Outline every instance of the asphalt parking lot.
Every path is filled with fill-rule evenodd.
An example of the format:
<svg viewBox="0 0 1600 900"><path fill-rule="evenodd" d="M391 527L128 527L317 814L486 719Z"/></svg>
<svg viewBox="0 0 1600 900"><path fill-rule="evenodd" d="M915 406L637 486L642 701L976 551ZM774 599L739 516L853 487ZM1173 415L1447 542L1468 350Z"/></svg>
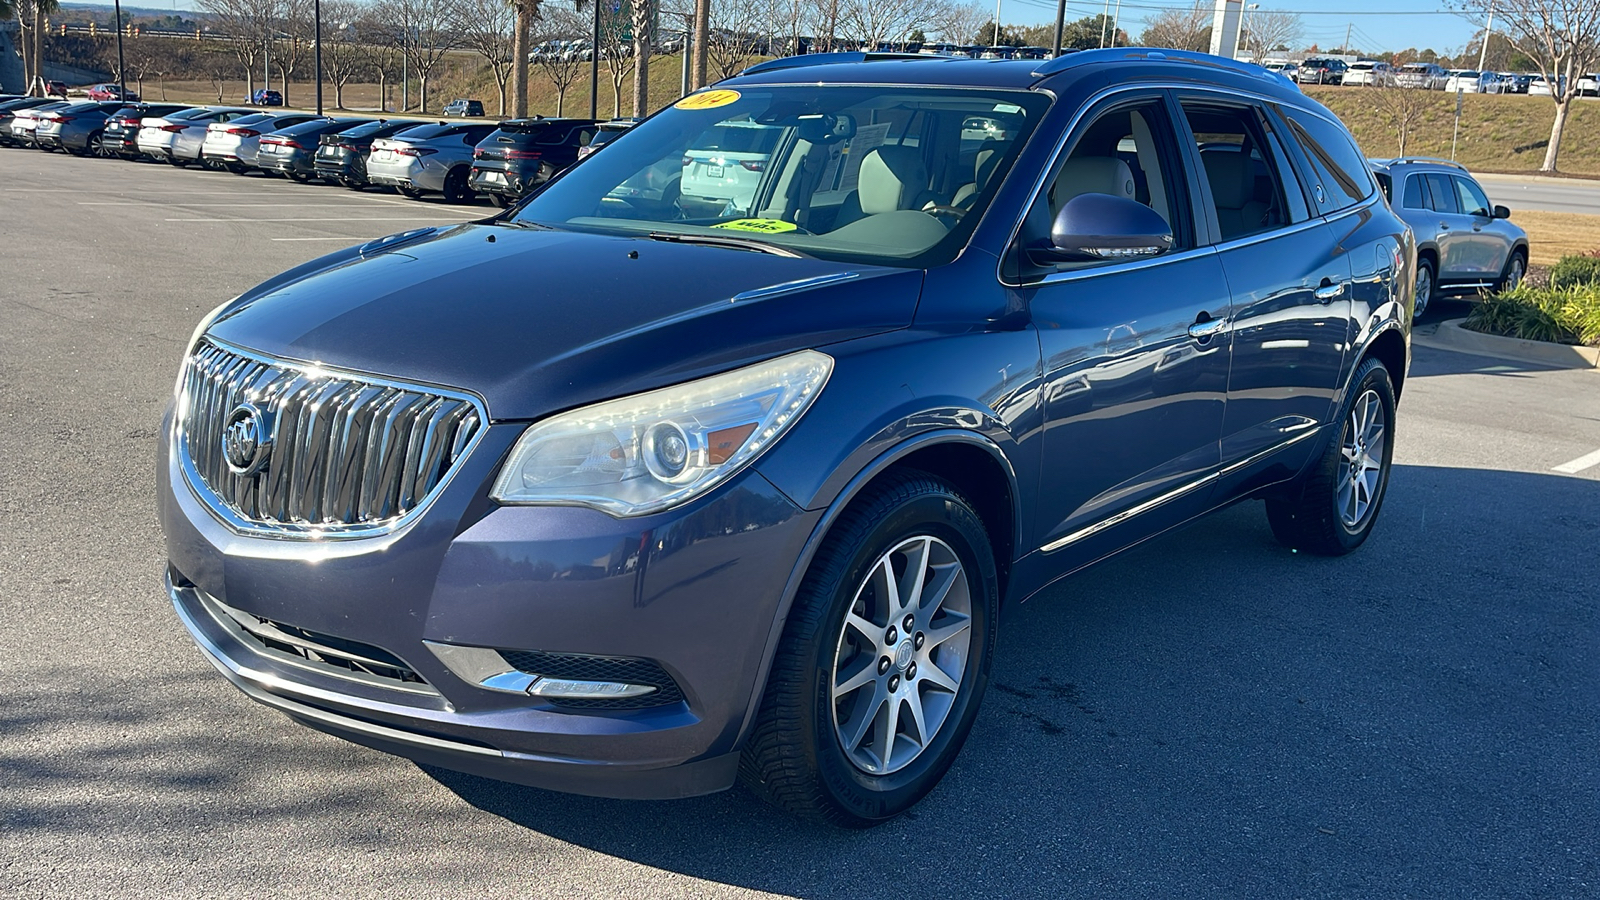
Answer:
<svg viewBox="0 0 1600 900"><path fill-rule="evenodd" d="M0 149L0 703L0 896L809 897L1596 897L1600 888L1600 462L1600 373L1543 369L1419 347L1400 405L1395 469L1382 520L1361 552L1335 561L1294 555L1275 544L1257 504L1245 504L1102 564L1023 606L1003 624L995 680L973 734L950 776L912 815L869 833L846 833L799 824L739 791L679 802L633 803L557 795L423 767L311 731L251 702L217 675L179 626L160 587L164 560L152 499L156 431L185 340L203 312L256 282L326 251L407 228L489 214L489 210L149 165Z"/></svg>

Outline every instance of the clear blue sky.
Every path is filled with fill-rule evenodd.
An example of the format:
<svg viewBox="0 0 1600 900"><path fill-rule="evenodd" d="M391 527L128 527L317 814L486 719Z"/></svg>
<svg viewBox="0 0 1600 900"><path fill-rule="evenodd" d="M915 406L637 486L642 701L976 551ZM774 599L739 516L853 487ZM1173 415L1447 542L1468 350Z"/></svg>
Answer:
<svg viewBox="0 0 1600 900"><path fill-rule="evenodd" d="M1409 47L1432 48L1442 53L1460 51L1478 28L1462 16L1447 10L1444 0L1260 0L1260 10L1299 13L1304 24L1303 43L1315 43L1324 48L1343 45L1347 27L1351 29L1353 45L1365 50L1402 50ZM1127 0L1122 4L1121 19L1123 30L1136 38L1143 29L1144 19L1168 7L1190 8L1193 0ZM1056 0L1002 0L1002 19L1008 24L1034 24L1053 20ZM1068 14L1071 20L1099 13L1106 8L1105 0L1068 0ZM129 0L130 5L156 9L193 10L194 0ZM1214 7L1214 0L1199 0L1204 8ZM1108 4L1114 12L1116 0Z"/></svg>

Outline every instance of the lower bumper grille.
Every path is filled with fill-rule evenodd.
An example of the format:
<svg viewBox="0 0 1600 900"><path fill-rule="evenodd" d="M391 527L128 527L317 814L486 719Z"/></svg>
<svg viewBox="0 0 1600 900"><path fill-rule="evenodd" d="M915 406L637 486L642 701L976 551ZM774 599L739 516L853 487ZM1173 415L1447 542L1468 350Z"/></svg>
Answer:
<svg viewBox="0 0 1600 900"><path fill-rule="evenodd" d="M657 663L649 659L550 653L539 651L501 650L501 654L510 665L527 674L557 679L615 682L654 686L657 690L637 697L600 699L544 698L553 704L564 708L631 709L664 706L682 702L685 698L675 680Z"/></svg>

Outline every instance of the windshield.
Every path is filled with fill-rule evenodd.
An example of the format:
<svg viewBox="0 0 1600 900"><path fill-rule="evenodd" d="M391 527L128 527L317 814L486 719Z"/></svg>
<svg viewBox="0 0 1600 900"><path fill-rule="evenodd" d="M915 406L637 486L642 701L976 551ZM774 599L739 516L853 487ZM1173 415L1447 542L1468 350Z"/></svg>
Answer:
<svg viewBox="0 0 1600 900"><path fill-rule="evenodd" d="M955 257L1050 99L1043 94L996 89L962 90L896 86L761 86L703 92L689 97L617 138L612 146L562 175L517 212L514 221L553 227L740 246L838 259L922 267Z"/></svg>

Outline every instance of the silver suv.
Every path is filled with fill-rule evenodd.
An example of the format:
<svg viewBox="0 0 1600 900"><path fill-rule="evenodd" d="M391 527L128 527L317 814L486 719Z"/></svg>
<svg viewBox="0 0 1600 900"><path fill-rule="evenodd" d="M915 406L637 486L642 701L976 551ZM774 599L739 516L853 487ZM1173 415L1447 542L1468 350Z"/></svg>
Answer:
<svg viewBox="0 0 1600 900"><path fill-rule="evenodd" d="M1464 166L1448 160L1419 157L1369 161L1392 207L1411 228L1415 236L1418 259L1414 316L1420 317L1434 294L1510 288L1520 283L1527 269L1528 243L1526 232L1509 221L1510 210L1504 206L1491 204L1485 192Z"/></svg>

